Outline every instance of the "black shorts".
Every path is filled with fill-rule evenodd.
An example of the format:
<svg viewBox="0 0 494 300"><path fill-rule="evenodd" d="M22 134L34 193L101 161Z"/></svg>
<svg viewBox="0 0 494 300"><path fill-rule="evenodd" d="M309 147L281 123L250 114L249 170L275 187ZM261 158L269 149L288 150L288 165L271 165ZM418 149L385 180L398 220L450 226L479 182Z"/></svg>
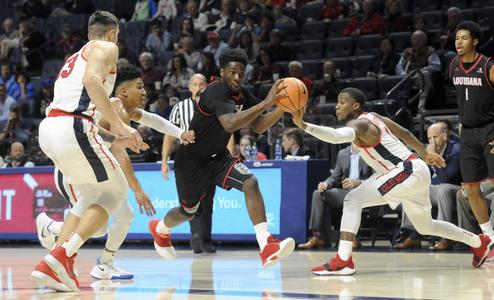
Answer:
<svg viewBox="0 0 494 300"><path fill-rule="evenodd" d="M213 158L203 159L182 154L178 151L175 158L175 171L177 191L182 210L186 215L193 215L197 210L202 200L206 197L206 193L211 189L211 185L215 185L227 190L234 188L242 191L244 182L253 175L247 167L236 158L234 158L228 154L223 154Z"/></svg>
<svg viewBox="0 0 494 300"><path fill-rule="evenodd" d="M460 166L463 182L467 184L478 183L486 179L494 178L494 154L489 153L493 146L488 145L494 138L494 122L481 127L475 127L469 128L463 127L460 137Z"/></svg>

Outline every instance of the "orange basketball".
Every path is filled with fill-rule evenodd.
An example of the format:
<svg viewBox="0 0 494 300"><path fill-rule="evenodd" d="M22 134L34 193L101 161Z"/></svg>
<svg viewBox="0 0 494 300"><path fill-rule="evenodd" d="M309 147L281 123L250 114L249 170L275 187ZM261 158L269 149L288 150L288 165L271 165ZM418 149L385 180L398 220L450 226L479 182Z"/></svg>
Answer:
<svg viewBox="0 0 494 300"><path fill-rule="evenodd" d="M292 77L282 79L281 85L282 89L278 94L277 105L280 109L286 112L294 112L299 110L306 106L308 99L308 92L307 88L304 83L300 80L296 78Z"/></svg>

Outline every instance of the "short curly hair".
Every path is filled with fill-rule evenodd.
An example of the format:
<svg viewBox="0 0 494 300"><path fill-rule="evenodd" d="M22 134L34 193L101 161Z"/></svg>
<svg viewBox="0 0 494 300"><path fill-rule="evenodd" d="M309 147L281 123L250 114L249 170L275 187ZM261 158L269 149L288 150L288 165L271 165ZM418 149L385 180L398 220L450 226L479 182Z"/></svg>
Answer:
<svg viewBox="0 0 494 300"><path fill-rule="evenodd" d="M225 68L229 63L233 62L237 62L243 64L245 67L248 63L248 58L246 52L242 49L226 49L220 57L219 62L221 68Z"/></svg>
<svg viewBox="0 0 494 300"><path fill-rule="evenodd" d="M470 35L471 35L472 39L476 39L480 41L482 37L482 31L480 25L472 21L461 21L457 26L455 31L455 35L460 30L464 30L469 31Z"/></svg>
<svg viewBox="0 0 494 300"><path fill-rule="evenodd" d="M117 70L117 73L114 88L115 86L115 92L119 86L120 85L124 82L134 80L138 78L141 78L142 74L142 70L140 68L133 64L124 64L120 66L119 66Z"/></svg>

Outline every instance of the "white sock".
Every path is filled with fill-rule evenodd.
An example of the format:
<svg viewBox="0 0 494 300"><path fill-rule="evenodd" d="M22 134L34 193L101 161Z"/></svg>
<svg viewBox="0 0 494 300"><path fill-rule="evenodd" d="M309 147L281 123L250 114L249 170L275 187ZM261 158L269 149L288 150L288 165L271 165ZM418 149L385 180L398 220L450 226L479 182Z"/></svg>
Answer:
<svg viewBox="0 0 494 300"><path fill-rule="evenodd" d="M53 221L54 222L50 222L48 226L46 228L47 231L57 236L60 234L62 226L63 226L63 222Z"/></svg>
<svg viewBox="0 0 494 300"><path fill-rule="evenodd" d="M485 222L487 223L479 224L481 229L483 233L484 234L490 236L494 236L494 231L492 225L490 221Z"/></svg>
<svg viewBox="0 0 494 300"><path fill-rule="evenodd" d="M340 238L338 250L338 255L342 260L346 261L350 258L352 251L352 247L353 243L352 241L342 240Z"/></svg>
<svg viewBox="0 0 494 300"><path fill-rule="evenodd" d="M270 235L271 235L269 231L268 230L268 226L267 222L263 222L254 226L257 241L259 245L261 251L263 250L267 243L267 240Z"/></svg>
<svg viewBox="0 0 494 300"><path fill-rule="evenodd" d="M84 241L77 233L73 233L69 240L63 243L61 247L65 248L67 257L69 257L73 256L84 243Z"/></svg>
<svg viewBox="0 0 494 300"><path fill-rule="evenodd" d="M109 251L105 248L102 253L99 260L101 264L102 263L107 263L112 261L114 256L114 253L116 252L111 252Z"/></svg>
<svg viewBox="0 0 494 300"><path fill-rule="evenodd" d="M477 248L481 246L481 241L478 235L477 235L465 230L463 230L463 232L461 236L460 241L468 245L473 248Z"/></svg>
<svg viewBox="0 0 494 300"><path fill-rule="evenodd" d="M166 235L170 233L170 228L165 225L163 221L164 220L160 220L157 225L156 227L156 231L161 234Z"/></svg>

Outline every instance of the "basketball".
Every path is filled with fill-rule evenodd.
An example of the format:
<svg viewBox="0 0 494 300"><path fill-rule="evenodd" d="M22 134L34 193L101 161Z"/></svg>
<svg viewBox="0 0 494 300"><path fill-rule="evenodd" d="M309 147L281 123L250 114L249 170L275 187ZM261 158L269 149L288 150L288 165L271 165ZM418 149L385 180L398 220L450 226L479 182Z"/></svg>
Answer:
<svg viewBox="0 0 494 300"><path fill-rule="evenodd" d="M304 108L308 100L308 92L307 88L304 83L300 80L296 78L292 77L282 79L280 85L282 89L278 94L277 105L280 109L286 112L294 112Z"/></svg>

